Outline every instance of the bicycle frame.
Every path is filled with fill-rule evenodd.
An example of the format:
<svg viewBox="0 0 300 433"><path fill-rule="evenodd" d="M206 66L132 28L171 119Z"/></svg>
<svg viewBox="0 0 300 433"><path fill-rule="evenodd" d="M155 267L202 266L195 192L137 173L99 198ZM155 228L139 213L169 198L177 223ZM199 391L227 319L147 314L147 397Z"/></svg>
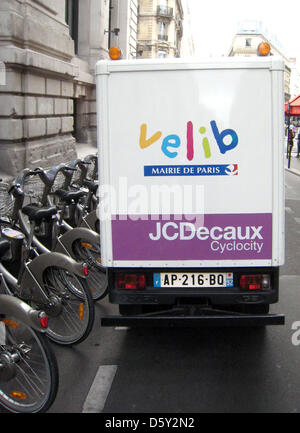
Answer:
<svg viewBox="0 0 300 433"><path fill-rule="evenodd" d="M6 315L10 315L21 321L28 326L40 332L45 332L46 330L41 324L40 319L39 321L41 312L32 308L27 304L23 301L15 297L6 294L2 294L0 297L0 314Z"/></svg>
<svg viewBox="0 0 300 433"><path fill-rule="evenodd" d="M95 209L91 210L94 197L94 192L89 184L95 180L96 176L95 172L97 167L96 163L98 158L94 155L89 155L83 160L77 159L70 162L67 166L63 167L61 165L53 168L51 173L56 177L56 175L59 171L63 171L65 179L62 186L63 189L70 190L70 188L81 189L87 187L87 192L83 204L74 204L70 206L74 217L75 212L77 211L79 215L79 219L77 222L77 227L83 227L88 228L98 233L97 227L97 223L99 220ZM66 205L64 205L62 211L63 218L62 223L66 230L71 230L75 224L71 225L64 219ZM88 179L88 174L89 164L91 164L93 160L94 168L92 175L92 179ZM74 181L74 171L79 170L79 175Z"/></svg>

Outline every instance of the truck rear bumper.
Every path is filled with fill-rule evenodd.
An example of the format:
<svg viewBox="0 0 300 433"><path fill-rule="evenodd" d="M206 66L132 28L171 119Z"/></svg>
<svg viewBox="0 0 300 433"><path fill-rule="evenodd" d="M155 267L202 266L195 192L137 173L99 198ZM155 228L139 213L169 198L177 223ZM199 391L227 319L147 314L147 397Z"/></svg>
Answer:
<svg viewBox="0 0 300 433"><path fill-rule="evenodd" d="M197 304L226 305L259 304L275 304L278 300L279 278L279 267L265 267L261 268L208 268L186 269L186 272L231 272L234 276L234 287L212 288L203 287L159 288L153 286L153 275L156 273L165 272L166 269L139 268L136 272L146 275L147 285L145 290L126 290L116 287L115 280L115 276L119 273L133 272L133 269L119 269L121 268L108 269L109 281L109 299L111 303L123 305L176 305L188 302ZM240 275L251 274L269 274L271 278L271 287L267 290L242 290L239 286ZM178 269L168 269L168 272L178 272Z"/></svg>
<svg viewBox="0 0 300 433"><path fill-rule="evenodd" d="M101 322L102 326L117 326L140 327L255 327L259 327L269 325L284 325L286 317L282 314L246 314L231 312L227 312L220 310L205 310L200 312L177 309L171 309L165 312L134 315L129 316L113 315L102 318Z"/></svg>

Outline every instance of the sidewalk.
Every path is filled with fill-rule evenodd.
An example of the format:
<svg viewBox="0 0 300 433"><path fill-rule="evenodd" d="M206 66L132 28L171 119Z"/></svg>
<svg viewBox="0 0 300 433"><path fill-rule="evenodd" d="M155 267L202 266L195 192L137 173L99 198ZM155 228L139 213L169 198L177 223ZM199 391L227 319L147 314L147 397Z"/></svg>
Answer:
<svg viewBox="0 0 300 433"><path fill-rule="evenodd" d="M300 176L300 158L296 158L296 152L292 152L292 155L290 163L290 168L288 168L288 160L285 155L285 170L296 175Z"/></svg>
<svg viewBox="0 0 300 433"><path fill-rule="evenodd" d="M91 144L83 143L76 142L76 149L78 158L83 158L88 155L92 154L96 154L97 152L98 151L96 146Z"/></svg>

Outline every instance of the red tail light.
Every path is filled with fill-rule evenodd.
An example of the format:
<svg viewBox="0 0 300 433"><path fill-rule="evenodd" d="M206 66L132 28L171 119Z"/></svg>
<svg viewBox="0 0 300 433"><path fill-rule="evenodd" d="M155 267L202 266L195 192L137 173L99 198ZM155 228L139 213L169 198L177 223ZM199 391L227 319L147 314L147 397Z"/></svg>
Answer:
<svg viewBox="0 0 300 433"><path fill-rule="evenodd" d="M256 275L242 275L240 278L240 286L242 289L255 290L261 290L262 288L262 275L260 274Z"/></svg>
<svg viewBox="0 0 300 433"><path fill-rule="evenodd" d="M269 275L257 274L253 274L255 275L242 275L240 278L240 287L241 289L252 290L261 290L268 289L270 286L270 279Z"/></svg>
<svg viewBox="0 0 300 433"><path fill-rule="evenodd" d="M41 312L38 317L39 319L39 321L42 327L45 329L48 327L48 318L46 314L47 313Z"/></svg>
<svg viewBox="0 0 300 433"><path fill-rule="evenodd" d="M146 288L146 278L144 274L118 274L115 281L116 283L116 288L120 289L135 290L142 290Z"/></svg>
<svg viewBox="0 0 300 433"><path fill-rule="evenodd" d="M85 276L88 276L89 270L88 271L88 267L85 263L83 266L83 271Z"/></svg>

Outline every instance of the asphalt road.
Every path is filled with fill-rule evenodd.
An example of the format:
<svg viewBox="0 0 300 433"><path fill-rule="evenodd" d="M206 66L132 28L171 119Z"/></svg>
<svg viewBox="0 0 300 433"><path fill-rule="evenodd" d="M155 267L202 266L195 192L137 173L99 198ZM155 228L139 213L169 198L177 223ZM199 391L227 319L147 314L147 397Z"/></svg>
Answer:
<svg viewBox="0 0 300 433"><path fill-rule="evenodd" d="M286 314L285 326L270 326L263 329L252 328L162 329L151 328L127 329L104 328L100 326L101 315L112 314L114 307L106 301L97 303L95 325L88 339L79 345L68 349L53 344L60 370L60 383L58 395L48 413L80 413L84 411L99 412L106 414L146 414L225 413L251 413L272 412L289 413L300 412L300 343L300 335L292 327L300 324L300 177L287 172L286 177L286 263L281 272L280 283L280 302L271 307L271 311Z"/></svg>
<svg viewBox="0 0 300 433"><path fill-rule="evenodd" d="M113 307L106 302L96 304L96 320L93 331L87 340L77 347L67 348L55 346L61 376L58 397L48 413L79 413L83 411L97 372L104 366L114 367L114 373L103 400L96 411L108 414L121 413L135 414L148 413L205 413L274 412L287 413L300 412L300 343L300 337L292 327L300 323L300 177L287 172L286 177L286 265L281 269L280 286L280 302L271 307L271 311L286 314L285 326L269 326L264 329L249 328L165 329L148 328L130 329L100 328L100 316L113 312Z"/></svg>

